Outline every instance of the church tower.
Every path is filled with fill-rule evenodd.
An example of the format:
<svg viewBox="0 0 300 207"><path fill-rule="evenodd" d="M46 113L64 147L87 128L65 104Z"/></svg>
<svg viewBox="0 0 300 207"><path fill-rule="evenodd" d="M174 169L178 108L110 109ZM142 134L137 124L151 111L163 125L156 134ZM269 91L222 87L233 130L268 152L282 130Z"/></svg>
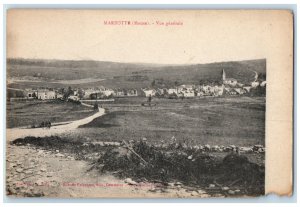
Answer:
<svg viewBox="0 0 300 207"><path fill-rule="evenodd" d="M225 81L226 79L226 74L224 69L223 68L222 76L222 80Z"/></svg>

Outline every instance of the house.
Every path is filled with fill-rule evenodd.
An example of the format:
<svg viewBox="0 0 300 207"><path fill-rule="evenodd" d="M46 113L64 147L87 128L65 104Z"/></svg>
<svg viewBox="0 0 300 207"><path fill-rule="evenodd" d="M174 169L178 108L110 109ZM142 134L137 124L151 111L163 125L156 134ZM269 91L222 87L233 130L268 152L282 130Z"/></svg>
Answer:
<svg viewBox="0 0 300 207"><path fill-rule="evenodd" d="M53 91L46 89L39 89L41 90L37 90L37 98L41 100L55 99L56 98L56 94L55 91Z"/></svg>
<svg viewBox="0 0 300 207"><path fill-rule="evenodd" d="M260 85L260 83L256 81L252 82L251 83L251 87L255 88Z"/></svg>
<svg viewBox="0 0 300 207"><path fill-rule="evenodd" d="M262 81L260 84L260 86L265 87L266 85L266 81Z"/></svg>
<svg viewBox="0 0 300 207"><path fill-rule="evenodd" d="M179 93L183 91L191 91L195 88L194 87L193 85L182 85L178 87L177 88L177 92Z"/></svg>
<svg viewBox="0 0 300 207"><path fill-rule="evenodd" d="M64 95L60 93L56 93L56 99L63 99Z"/></svg>
<svg viewBox="0 0 300 207"><path fill-rule="evenodd" d="M247 92L242 88L234 88L234 89L237 93L237 94L241 95Z"/></svg>
<svg viewBox="0 0 300 207"><path fill-rule="evenodd" d="M127 92L127 96L132 96L130 97L134 96L138 96L137 90L135 89L128 89Z"/></svg>
<svg viewBox="0 0 300 207"><path fill-rule="evenodd" d="M165 89L161 89L159 87L156 91L158 95L164 95L165 93Z"/></svg>
<svg viewBox="0 0 300 207"><path fill-rule="evenodd" d="M204 92L202 91L198 91L196 92L197 96L201 97L204 96Z"/></svg>
<svg viewBox="0 0 300 207"><path fill-rule="evenodd" d="M167 92L169 95L172 94L176 94L177 96L178 92L177 88L171 88L167 90Z"/></svg>
<svg viewBox="0 0 300 207"><path fill-rule="evenodd" d="M244 86L243 88L246 92L250 92L251 88L251 86Z"/></svg>
<svg viewBox="0 0 300 207"><path fill-rule="evenodd" d="M107 97L107 96L111 96L114 95L114 91L110 89L105 88L104 90L101 90L101 93L103 93L103 95Z"/></svg>
<svg viewBox="0 0 300 207"><path fill-rule="evenodd" d="M87 99L91 98L92 93L93 94L100 93L100 90L95 89L91 88L84 90L84 97L82 98Z"/></svg>
<svg viewBox="0 0 300 207"><path fill-rule="evenodd" d="M72 95L68 97L69 100L78 101L79 101L79 97L75 96L76 95Z"/></svg>
<svg viewBox="0 0 300 207"><path fill-rule="evenodd" d="M200 89L200 91L202 91L203 92L205 96L209 96L213 94L215 90L214 87L213 87L209 85L202 85Z"/></svg>
<svg viewBox="0 0 300 207"><path fill-rule="evenodd" d="M241 83L237 83L238 88L239 87L243 87L245 85Z"/></svg>
<svg viewBox="0 0 300 207"><path fill-rule="evenodd" d="M222 96L224 92L224 85L220 86L216 85L215 87L214 85L214 96Z"/></svg>
<svg viewBox="0 0 300 207"><path fill-rule="evenodd" d="M144 94L146 97L155 96L156 91L153 89L143 89L141 90L145 93Z"/></svg>
<svg viewBox="0 0 300 207"><path fill-rule="evenodd" d="M179 93L180 94L184 97L194 97L195 96L195 92L192 90L193 91L187 90L185 90Z"/></svg>
<svg viewBox="0 0 300 207"><path fill-rule="evenodd" d="M125 91L121 89L117 89L116 91L115 89L114 95L115 93L115 97L124 97L125 95Z"/></svg>
<svg viewBox="0 0 300 207"><path fill-rule="evenodd" d="M74 96L78 96L78 90L76 88L74 91L73 89L73 94Z"/></svg>
<svg viewBox="0 0 300 207"><path fill-rule="evenodd" d="M25 89L25 94L28 99L32 99L37 97L37 90L27 89Z"/></svg>

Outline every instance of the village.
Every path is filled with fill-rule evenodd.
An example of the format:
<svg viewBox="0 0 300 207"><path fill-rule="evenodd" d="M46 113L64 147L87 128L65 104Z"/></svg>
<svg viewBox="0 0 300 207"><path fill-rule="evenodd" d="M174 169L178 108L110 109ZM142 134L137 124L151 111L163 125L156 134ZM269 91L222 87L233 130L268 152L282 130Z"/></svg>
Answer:
<svg viewBox="0 0 300 207"><path fill-rule="evenodd" d="M233 96L245 95L258 88L266 88L266 81L258 81L256 76L254 81L249 84L245 84L239 83L236 79L232 78L227 78L224 68L222 72L222 77L221 84L204 84L200 85L188 84L184 84L168 88L158 88L152 87L137 89L120 89L122 88L113 89L102 86L91 88L71 88L70 85L67 89L63 88L26 88L24 91L24 96L22 99L27 99L50 100L52 99L69 100L77 101L82 100L110 99L114 98L129 97L135 97L139 96L144 97L171 98L170 99L182 98L205 97L218 97L226 95ZM19 99L21 98L12 98L15 99Z"/></svg>

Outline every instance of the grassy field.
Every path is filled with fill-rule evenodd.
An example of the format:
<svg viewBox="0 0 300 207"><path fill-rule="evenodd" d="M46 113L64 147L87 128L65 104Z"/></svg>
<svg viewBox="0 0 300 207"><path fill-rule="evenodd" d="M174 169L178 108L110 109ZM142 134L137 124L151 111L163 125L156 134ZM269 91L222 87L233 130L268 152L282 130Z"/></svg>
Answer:
<svg viewBox="0 0 300 207"><path fill-rule="evenodd" d="M214 98L192 99L177 100L163 99L154 99L155 106L149 107L141 106L141 103L147 100L144 98L118 99L113 103L103 104L108 113L83 126L71 134L65 134L66 137L89 141L110 141L138 139L145 137L151 142L156 143L162 140L169 141L173 135L178 141L185 141L192 144L228 145L233 144L239 146L247 146L265 143L265 98L235 97L229 98Z"/></svg>
<svg viewBox="0 0 300 207"><path fill-rule="evenodd" d="M15 127L37 125L44 121L59 122L75 120L86 117L94 113L95 112L91 109L83 106L68 102L54 101L45 101L31 100L33 101L11 102L7 102L7 128L11 128Z"/></svg>

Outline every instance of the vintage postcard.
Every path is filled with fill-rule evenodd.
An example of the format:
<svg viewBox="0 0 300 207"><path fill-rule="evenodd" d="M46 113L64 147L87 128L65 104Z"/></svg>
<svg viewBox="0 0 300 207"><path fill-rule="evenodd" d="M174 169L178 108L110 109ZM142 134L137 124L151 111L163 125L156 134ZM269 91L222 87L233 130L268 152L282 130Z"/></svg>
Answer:
<svg viewBox="0 0 300 207"><path fill-rule="evenodd" d="M9 9L6 18L6 57L7 82L6 107L6 194L10 197L95 198L200 198L255 197L273 193L290 196L293 188L292 168L293 117L293 13L287 10L99 10L45 9Z"/></svg>

